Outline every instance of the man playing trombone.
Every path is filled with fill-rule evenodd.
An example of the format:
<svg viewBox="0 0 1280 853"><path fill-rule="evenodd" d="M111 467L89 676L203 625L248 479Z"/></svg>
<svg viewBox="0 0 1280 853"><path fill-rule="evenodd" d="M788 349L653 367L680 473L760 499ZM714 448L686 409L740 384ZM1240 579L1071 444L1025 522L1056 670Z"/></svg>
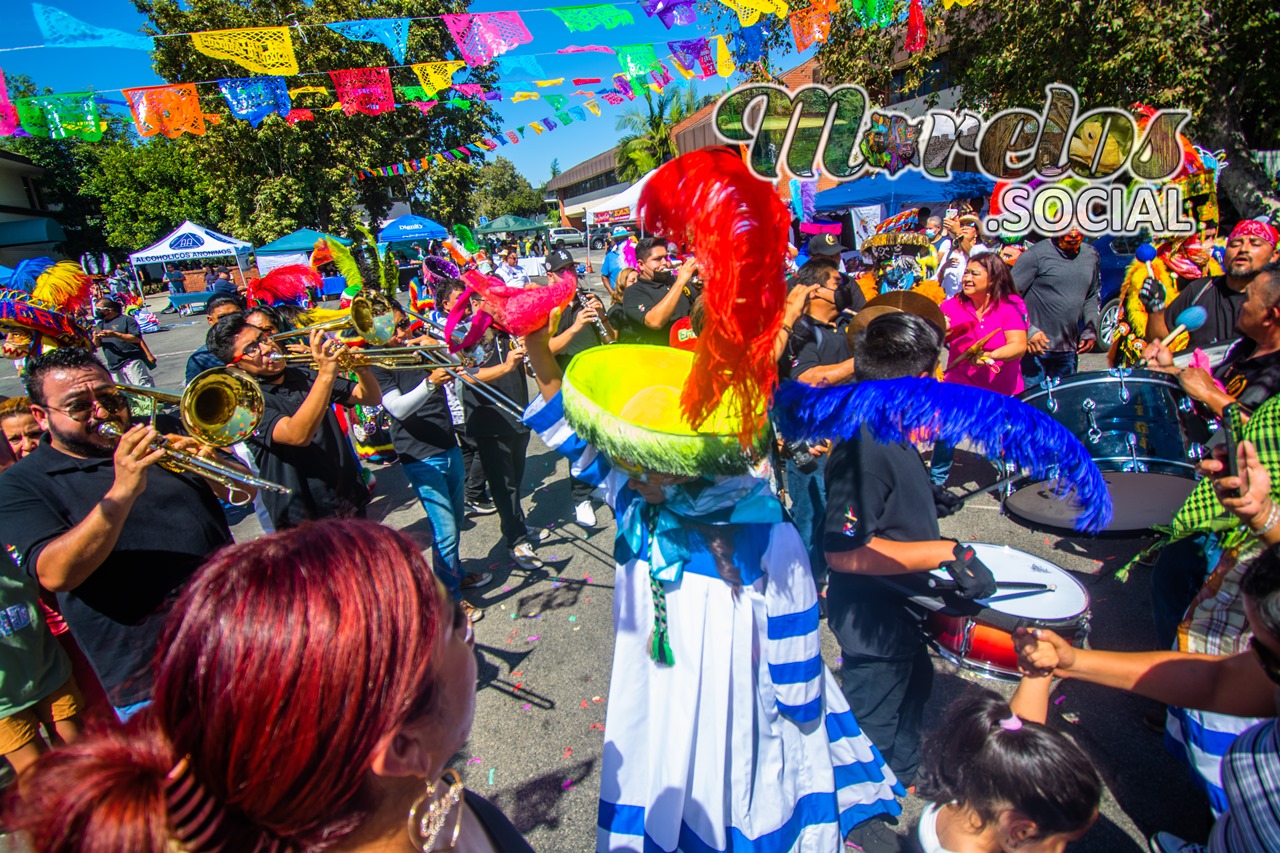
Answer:
<svg viewBox="0 0 1280 853"><path fill-rule="evenodd" d="M423 361L417 369L401 366L391 370L378 363L379 349L370 349L367 354L374 362L372 373L381 387L383 405L392 419L391 436L402 470L420 500L434 531L433 551L435 572L454 599L460 599L464 591L481 588L491 582L492 574L485 572L463 573L459 552L459 534L464 518L464 487L466 472L462 454L454 434L449 406L444 387L455 380L450 370ZM410 343L408 336L412 321L398 303L392 302L396 330L390 346L398 348ZM472 622L482 618L483 612L464 600L462 604Z"/></svg>
<svg viewBox="0 0 1280 853"><path fill-rule="evenodd" d="M65 621L96 670L118 715L124 720L151 699L151 665L166 614L179 589L212 552L232 541L218 498L231 499L227 486L187 471L178 472L156 465L168 452L155 444L159 436L154 427L132 423L127 401L103 364L85 349L59 348L28 362L26 381L33 416L46 435L37 448L0 476L0 543L13 547L26 570L57 595ZM166 436L171 446L209 459L214 450L177 434ZM251 487L237 487L237 498L252 493ZM224 468L240 471L237 465L219 459ZM108 436L112 426L124 435L118 439Z"/></svg>
<svg viewBox="0 0 1280 853"><path fill-rule="evenodd" d="M381 399L380 387L367 366L355 364L356 382L339 375L347 347L326 331L312 329L309 342L314 369L287 367L278 344L260 329L247 323L243 315L230 315L211 327L205 342L209 350L225 364L237 368L257 380L264 396L264 414L254 433L247 441L263 478L290 488L290 494L264 493L264 503L277 531L314 519L363 517L370 497L355 453L342 431L331 405L377 405Z"/></svg>

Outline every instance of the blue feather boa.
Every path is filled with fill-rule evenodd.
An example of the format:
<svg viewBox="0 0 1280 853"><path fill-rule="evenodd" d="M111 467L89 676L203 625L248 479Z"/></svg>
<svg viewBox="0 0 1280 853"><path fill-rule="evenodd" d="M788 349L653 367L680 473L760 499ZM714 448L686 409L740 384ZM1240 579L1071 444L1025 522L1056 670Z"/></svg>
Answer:
<svg viewBox="0 0 1280 853"><path fill-rule="evenodd" d="M783 383L775 397L773 417L781 433L795 439L851 438L864 424L875 439L885 443L935 438L954 445L966 440L985 456L1017 465L1036 479L1056 479L1065 487L1063 499L1073 498L1083 508L1074 525L1080 532L1097 533L1111 522L1112 504L1105 480L1084 446L1071 432L1045 414L1015 398L978 388L919 378L904 378L827 387L811 387L795 381Z"/></svg>

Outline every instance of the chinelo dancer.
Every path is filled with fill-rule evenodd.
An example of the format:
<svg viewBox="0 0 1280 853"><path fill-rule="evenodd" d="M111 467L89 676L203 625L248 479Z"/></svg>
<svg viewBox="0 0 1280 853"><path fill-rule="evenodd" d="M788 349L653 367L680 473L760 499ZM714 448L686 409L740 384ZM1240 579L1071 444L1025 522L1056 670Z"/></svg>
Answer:
<svg viewBox="0 0 1280 853"><path fill-rule="evenodd" d="M525 334L541 396L526 410L525 421L553 448L569 458L573 475L597 486L617 517L615 613L616 641L605 740L597 841L598 851L763 849L834 852L852 827L878 815L897 814L903 789L860 728L821 657L818 604L804 544L773 492L767 462L766 402L777 380L773 350L783 308L787 213L769 184L756 180L731 149L706 149L681 157L658 170L639 200L643 229L694 244L708 285L704 297L708 317L694 353L666 347L627 345L594 348L577 355L562 375L544 329Z"/></svg>

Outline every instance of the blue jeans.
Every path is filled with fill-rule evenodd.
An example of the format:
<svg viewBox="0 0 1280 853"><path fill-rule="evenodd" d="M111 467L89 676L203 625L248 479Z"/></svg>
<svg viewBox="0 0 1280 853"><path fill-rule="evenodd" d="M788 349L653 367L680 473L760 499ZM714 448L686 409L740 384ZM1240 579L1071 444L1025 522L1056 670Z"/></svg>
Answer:
<svg viewBox="0 0 1280 853"><path fill-rule="evenodd" d="M1029 388L1041 386L1046 378L1062 379L1076 374L1078 370L1078 355L1074 350L1063 352L1046 352L1040 355L1035 355L1029 352L1022 357L1021 366L1025 386Z"/></svg>
<svg viewBox="0 0 1280 853"><path fill-rule="evenodd" d="M936 485L945 485L954 460L955 447L940 440L933 444L932 454L930 464L930 475L932 483Z"/></svg>
<svg viewBox="0 0 1280 853"><path fill-rule="evenodd" d="M461 450L455 446L447 452L424 460L401 463L405 474L418 496L434 530L433 550L436 573L448 591L456 598L461 596L462 570L459 555L459 530L464 517L463 495L465 476Z"/></svg>
<svg viewBox="0 0 1280 853"><path fill-rule="evenodd" d="M819 588L827 582L828 568L826 564L823 537L826 503L824 472L826 455L815 460L819 466L810 473L803 473L789 457L786 462L787 489L793 503L790 509L792 520L808 550L811 570L816 584Z"/></svg>
<svg viewBox="0 0 1280 853"><path fill-rule="evenodd" d="M1215 534L1196 534L1167 545L1157 554L1152 567L1151 577L1152 608L1157 650L1165 651L1174 647L1178 627L1186 615L1186 611L1219 561L1222 552Z"/></svg>

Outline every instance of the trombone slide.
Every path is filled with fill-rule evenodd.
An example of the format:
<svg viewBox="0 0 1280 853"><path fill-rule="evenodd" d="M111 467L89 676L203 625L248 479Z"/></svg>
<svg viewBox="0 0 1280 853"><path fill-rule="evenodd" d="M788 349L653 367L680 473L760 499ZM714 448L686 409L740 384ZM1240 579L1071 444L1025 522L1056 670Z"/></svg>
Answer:
<svg viewBox="0 0 1280 853"><path fill-rule="evenodd" d="M235 491L235 484L245 485L289 495L292 489L231 468L174 448L169 443L163 436L157 436L150 444L153 449L165 449L165 460L179 470L195 472L207 477ZM99 425L98 433L118 441L125 433L116 422L108 421Z"/></svg>

